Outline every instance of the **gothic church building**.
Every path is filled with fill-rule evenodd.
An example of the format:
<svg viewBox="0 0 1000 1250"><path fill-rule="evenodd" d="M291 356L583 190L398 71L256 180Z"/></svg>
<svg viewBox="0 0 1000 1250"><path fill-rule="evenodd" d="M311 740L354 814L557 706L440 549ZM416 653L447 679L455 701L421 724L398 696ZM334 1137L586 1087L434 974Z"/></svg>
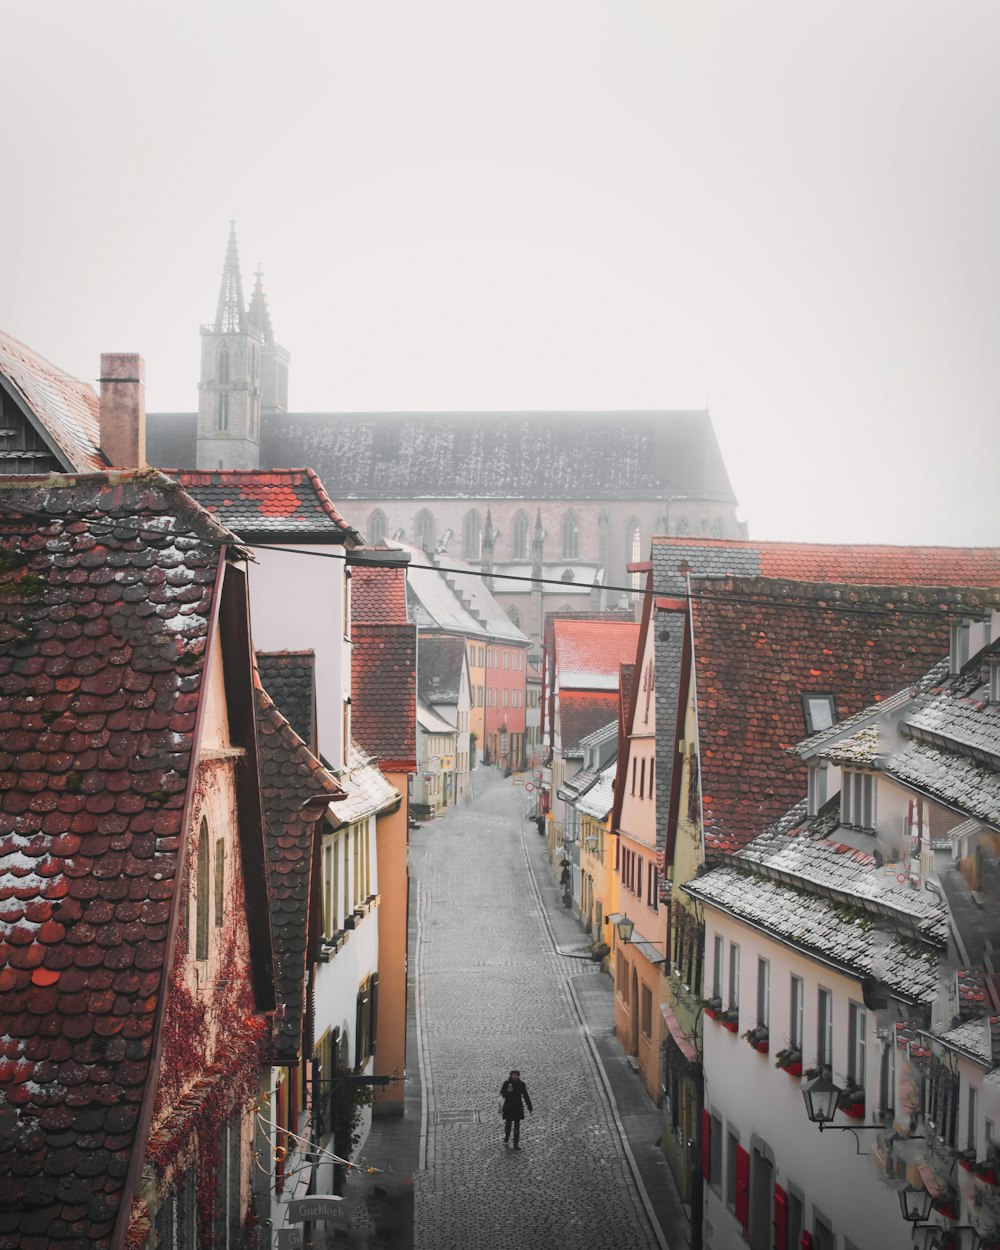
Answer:
<svg viewBox="0 0 1000 1250"><path fill-rule="evenodd" d="M708 411L306 413L288 412L289 352L275 341L259 271L249 303L245 305L235 231L231 226L214 324L202 327L198 413L150 413L147 417L148 461L158 467L220 469L310 467L317 472L329 494L372 544L393 537L482 569L510 618L535 640L541 639L544 612L621 606L638 579L626 566L646 559L652 533L733 538L746 534Z"/></svg>

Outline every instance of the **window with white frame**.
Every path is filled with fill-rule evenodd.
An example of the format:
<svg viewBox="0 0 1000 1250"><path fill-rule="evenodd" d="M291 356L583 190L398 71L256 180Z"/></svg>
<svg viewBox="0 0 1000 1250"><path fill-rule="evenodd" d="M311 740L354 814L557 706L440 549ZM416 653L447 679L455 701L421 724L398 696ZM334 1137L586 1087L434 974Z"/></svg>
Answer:
<svg viewBox="0 0 1000 1250"><path fill-rule="evenodd" d="M977 1088L970 1083L967 1090L966 1141L967 1148L975 1154L978 1149L978 1131L979 1097Z"/></svg>
<svg viewBox="0 0 1000 1250"><path fill-rule="evenodd" d="M848 1069L848 1078L854 1089L865 1089L865 1051L866 1041L865 1037L867 1013L863 1006L852 1001L849 1006Z"/></svg>
<svg viewBox="0 0 1000 1250"><path fill-rule="evenodd" d="M808 814L813 817L820 811L827 799L828 767L826 760L817 760L810 763L808 770Z"/></svg>
<svg viewBox="0 0 1000 1250"><path fill-rule="evenodd" d="M757 1027L769 1027L769 1005L770 971L769 961L758 957L757 966Z"/></svg>
<svg viewBox="0 0 1000 1250"><path fill-rule="evenodd" d="M803 1044L804 1003L804 986L802 978L793 974L790 979L790 1006L789 1037L790 1047L801 1051Z"/></svg>
<svg viewBox="0 0 1000 1250"><path fill-rule="evenodd" d="M841 821L844 825L865 830L875 829L876 809L876 794L875 777L871 773L849 770L844 770L841 792Z"/></svg>
<svg viewBox="0 0 1000 1250"><path fill-rule="evenodd" d="M739 1007L740 973L740 947L734 943L730 943L729 954L729 969L728 1006L730 1011L738 1011Z"/></svg>
<svg viewBox="0 0 1000 1250"><path fill-rule="evenodd" d="M818 991L817 1008L817 1062L819 1067L831 1067L833 1050L833 1010L832 995L830 991L821 987Z"/></svg>
<svg viewBox="0 0 1000 1250"><path fill-rule="evenodd" d="M715 934L713 940L713 977L712 996L721 1002L723 983L723 971L724 943L721 935Z"/></svg>

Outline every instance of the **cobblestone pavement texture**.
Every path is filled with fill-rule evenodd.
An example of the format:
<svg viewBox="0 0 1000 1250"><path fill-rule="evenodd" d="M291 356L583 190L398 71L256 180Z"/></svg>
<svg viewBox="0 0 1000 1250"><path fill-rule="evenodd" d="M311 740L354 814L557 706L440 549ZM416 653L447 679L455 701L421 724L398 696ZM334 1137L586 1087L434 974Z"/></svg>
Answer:
<svg viewBox="0 0 1000 1250"><path fill-rule="evenodd" d="M477 796L412 833L410 859L418 939L414 950L418 1055L408 1055L408 1072L418 1065L424 1094L421 1149L415 1180L415 1250L559 1250L584 1244L612 1245L622 1250L676 1250L687 1243L687 1228L662 1153L655 1145L661 1117L621 1057L613 1074L599 1056L614 1060L610 983L582 954L589 949L582 928L557 904L558 893L535 826L523 817L528 797L508 780L479 775ZM505 1149L498 1106L500 1084L512 1067L520 1068L536 1109L523 1126L521 1150ZM600 1039L585 1022L596 1010L606 1026Z"/></svg>

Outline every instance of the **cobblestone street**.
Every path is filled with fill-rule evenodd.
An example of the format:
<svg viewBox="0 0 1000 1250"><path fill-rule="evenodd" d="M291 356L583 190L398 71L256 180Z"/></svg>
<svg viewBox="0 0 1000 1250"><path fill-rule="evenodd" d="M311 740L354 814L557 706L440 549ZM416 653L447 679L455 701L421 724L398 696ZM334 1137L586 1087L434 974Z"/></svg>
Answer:
<svg viewBox="0 0 1000 1250"><path fill-rule="evenodd" d="M425 1099L421 1166L416 1174L415 1244L418 1250L550 1250L587 1243L615 1245L620 1250L653 1250L666 1245L635 1171L621 1121L584 1021L574 980L585 990L600 973L592 962L573 956L586 950L586 935L566 914L549 917L540 892L548 889L542 839L523 815L529 799L522 789L481 770L478 796L412 833L410 855L418 938L412 957L417 988L418 1056ZM519 1067L536 1108L524 1123L520 1152L504 1148L498 1105L499 1086L512 1067Z"/></svg>

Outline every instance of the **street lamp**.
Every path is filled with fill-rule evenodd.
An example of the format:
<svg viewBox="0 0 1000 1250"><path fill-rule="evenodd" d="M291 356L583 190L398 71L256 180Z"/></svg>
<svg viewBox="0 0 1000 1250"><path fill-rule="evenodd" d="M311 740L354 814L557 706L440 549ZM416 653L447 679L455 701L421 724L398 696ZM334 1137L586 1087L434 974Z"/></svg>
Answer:
<svg viewBox="0 0 1000 1250"><path fill-rule="evenodd" d="M802 1090L808 1119L819 1126L821 1133L833 1119L837 1109L839 1099L843 1091L822 1071L818 1076L808 1083Z"/></svg>
<svg viewBox="0 0 1000 1250"><path fill-rule="evenodd" d="M898 1191L898 1197L902 1214L904 1219L914 1224L926 1222L929 1216L933 1200L929 1191L923 1188L917 1189L908 1185Z"/></svg>
<svg viewBox="0 0 1000 1250"><path fill-rule="evenodd" d="M628 945L632 938L635 927L634 922L629 919L627 915L623 915L619 920L615 926L619 941L624 945Z"/></svg>

